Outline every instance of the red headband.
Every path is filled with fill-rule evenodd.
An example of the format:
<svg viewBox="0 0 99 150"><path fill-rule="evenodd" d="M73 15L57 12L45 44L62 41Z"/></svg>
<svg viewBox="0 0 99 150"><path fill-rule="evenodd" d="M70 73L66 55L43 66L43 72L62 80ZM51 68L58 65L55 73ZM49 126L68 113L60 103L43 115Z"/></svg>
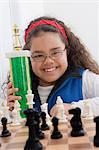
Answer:
<svg viewBox="0 0 99 150"><path fill-rule="evenodd" d="M31 24L27 30L25 31L25 35L24 38L26 43L26 39L27 39L30 32L37 27L41 25L46 24L51 25L59 29L59 30L68 42L67 36L64 29L61 25L54 21L50 20L41 20L37 22Z"/></svg>

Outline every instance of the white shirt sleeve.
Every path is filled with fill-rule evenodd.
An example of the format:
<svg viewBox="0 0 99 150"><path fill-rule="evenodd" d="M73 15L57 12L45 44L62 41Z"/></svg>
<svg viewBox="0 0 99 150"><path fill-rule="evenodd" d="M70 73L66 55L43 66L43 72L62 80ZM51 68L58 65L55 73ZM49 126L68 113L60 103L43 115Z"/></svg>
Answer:
<svg viewBox="0 0 99 150"><path fill-rule="evenodd" d="M82 84L83 98L85 99L90 98L99 97L99 75L96 74L92 72L87 69L87 70L84 71L82 78Z"/></svg>
<svg viewBox="0 0 99 150"><path fill-rule="evenodd" d="M88 100L90 104L90 107L92 111L94 116L98 116L99 114L99 75L96 74L92 72L87 69L87 70L84 71L82 78L82 88L83 96L84 100ZM80 108L81 108L81 109L83 113L84 105L84 101L80 100L82 101L74 102L73 105L74 105Z"/></svg>

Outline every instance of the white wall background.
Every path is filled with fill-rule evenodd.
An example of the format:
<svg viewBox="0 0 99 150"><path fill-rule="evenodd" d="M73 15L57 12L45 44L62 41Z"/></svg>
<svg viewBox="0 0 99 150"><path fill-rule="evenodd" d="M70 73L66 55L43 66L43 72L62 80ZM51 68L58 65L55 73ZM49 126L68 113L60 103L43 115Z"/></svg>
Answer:
<svg viewBox="0 0 99 150"><path fill-rule="evenodd" d="M92 55L95 60L99 63L99 41L98 43L99 37L99 0L0 0L0 85L5 80L6 76L7 73L9 69L9 65L8 61L5 57L5 53L13 50L12 25L16 24L19 26L21 35L20 36L22 44L22 46L24 42L23 38L24 30L32 19L43 15L47 15L55 17L62 20L70 27L72 31L78 35L81 40L86 46Z"/></svg>

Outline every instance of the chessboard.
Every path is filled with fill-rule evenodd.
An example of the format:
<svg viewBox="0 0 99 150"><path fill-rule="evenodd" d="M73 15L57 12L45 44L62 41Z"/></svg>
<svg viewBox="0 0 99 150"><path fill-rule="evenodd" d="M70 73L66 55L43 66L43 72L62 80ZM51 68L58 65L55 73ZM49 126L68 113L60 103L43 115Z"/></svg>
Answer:
<svg viewBox="0 0 99 150"><path fill-rule="evenodd" d="M85 135L80 137L71 137L70 133L71 131L71 127L69 121L66 123L59 124L59 126L58 127L63 136L62 138L55 140L57 139L52 139L50 138L53 127L50 128L50 130L43 131L45 134L45 139L40 140L41 143L43 144L44 150L78 150L94 150L99 149L99 148L95 147L94 148L93 139L96 131L95 131L96 126L93 120L91 119L83 119L82 122L83 122L83 126L85 133ZM28 128L25 126L15 126L13 127L9 125L8 126L9 131L10 129L11 135L10 137L5 137L5 138L0 137L0 139L1 145L0 150L23 150L27 139L28 137ZM0 130L1 132L1 128L0 126Z"/></svg>

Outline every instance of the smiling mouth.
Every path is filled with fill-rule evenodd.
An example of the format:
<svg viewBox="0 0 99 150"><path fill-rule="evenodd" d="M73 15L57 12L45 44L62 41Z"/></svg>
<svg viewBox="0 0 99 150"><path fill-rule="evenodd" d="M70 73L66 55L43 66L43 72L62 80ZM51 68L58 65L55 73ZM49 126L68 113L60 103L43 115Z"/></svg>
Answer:
<svg viewBox="0 0 99 150"><path fill-rule="evenodd" d="M54 67L52 68L42 69L46 72L52 72L56 70L57 68L58 67Z"/></svg>

